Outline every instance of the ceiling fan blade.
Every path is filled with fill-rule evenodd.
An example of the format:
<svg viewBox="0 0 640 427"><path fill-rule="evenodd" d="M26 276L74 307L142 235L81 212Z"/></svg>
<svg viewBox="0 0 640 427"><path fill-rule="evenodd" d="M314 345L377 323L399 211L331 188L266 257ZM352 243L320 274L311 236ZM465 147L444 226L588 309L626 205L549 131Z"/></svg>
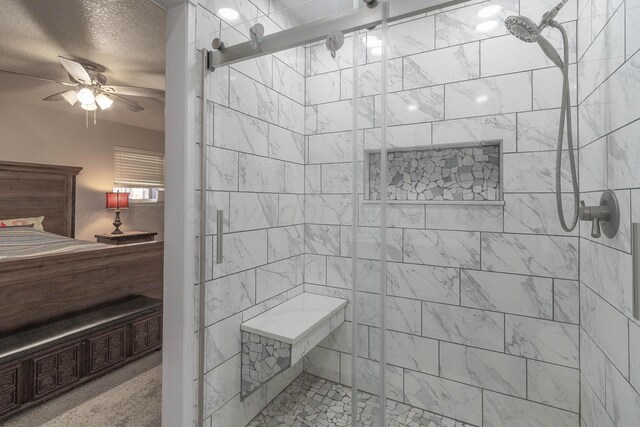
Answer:
<svg viewBox="0 0 640 427"><path fill-rule="evenodd" d="M60 62L65 69L74 79L83 84L88 85L92 84L91 78L83 66L79 63L61 56L58 56Z"/></svg>
<svg viewBox="0 0 640 427"><path fill-rule="evenodd" d="M116 99L116 101L120 102L129 110L133 112L139 112L144 110L144 108L137 103L128 99L113 93L109 95Z"/></svg>
<svg viewBox="0 0 640 427"><path fill-rule="evenodd" d="M29 78L47 82L52 83L59 84L67 86L71 86L74 87L79 85L77 83L65 82L50 79L26 74L14 72L12 71L0 70L1 73L11 74L14 75Z"/></svg>
<svg viewBox="0 0 640 427"><path fill-rule="evenodd" d="M49 96L43 99L45 101L59 101L64 100L72 106L77 102L76 90L69 90L63 92L57 93Z"/></svg>
<svg viewBox="0 0 640 427"><path fill-rule="evenodd" d="M146 97L162 99L164 98L165 94L163 90L147 88L136 87L122 86L106 86L102 88L106 90L106 91L121 95L140 97Z"/></svg>

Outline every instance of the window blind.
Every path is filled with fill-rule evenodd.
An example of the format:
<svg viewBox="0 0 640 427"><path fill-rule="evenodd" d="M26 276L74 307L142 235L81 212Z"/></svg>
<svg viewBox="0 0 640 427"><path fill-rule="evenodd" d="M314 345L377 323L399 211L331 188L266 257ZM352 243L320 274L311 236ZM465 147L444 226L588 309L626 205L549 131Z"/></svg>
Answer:
<svg viewBox="0 0 640 427"><path fill-rule="evenodd" d="M118 146L114 148L114 187L139 188L157 188L164 189L164 154L157 152Z"/></svg>

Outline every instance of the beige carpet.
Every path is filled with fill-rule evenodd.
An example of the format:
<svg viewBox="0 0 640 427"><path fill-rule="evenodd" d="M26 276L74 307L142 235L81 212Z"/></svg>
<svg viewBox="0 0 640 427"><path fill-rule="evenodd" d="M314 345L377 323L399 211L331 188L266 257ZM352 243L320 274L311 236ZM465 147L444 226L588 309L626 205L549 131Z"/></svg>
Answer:
<svg viewBox="0 0 640 427"><path fill-rule="evenodd" d="M88 383L54 399L20 413L0 424L4 427L108 427L152 427L161 426L161 352L155 352L116 371Z"/></svg>

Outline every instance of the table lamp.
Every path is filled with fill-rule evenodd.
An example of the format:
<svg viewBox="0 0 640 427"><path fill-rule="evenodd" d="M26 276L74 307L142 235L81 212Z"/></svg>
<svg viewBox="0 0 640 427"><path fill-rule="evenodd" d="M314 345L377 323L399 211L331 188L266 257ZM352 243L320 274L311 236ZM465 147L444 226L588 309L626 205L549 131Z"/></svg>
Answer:
<svg viewBox="0 0 640 427"><path fill-rule="evenodd" d="M106 195L106 209L115 209L115 219L113 223L115 230L111 234L119 235L124 233L118 228L123 224L120 218L120 210L129 208L129 193L107 192Z"/></svg>

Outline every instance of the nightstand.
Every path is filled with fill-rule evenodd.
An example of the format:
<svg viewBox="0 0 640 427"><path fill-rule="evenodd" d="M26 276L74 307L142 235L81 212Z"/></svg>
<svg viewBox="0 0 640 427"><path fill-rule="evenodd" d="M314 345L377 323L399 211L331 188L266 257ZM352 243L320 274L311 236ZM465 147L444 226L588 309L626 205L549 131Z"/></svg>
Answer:
<svg viewBox="0 0 640 427"><path fill-rule="evenodd" d="M124 245L137 243L152 242L155 240L156 232L150 232L131 231L127 232L123 232L123 234L104 234L94 235L98 243L108 244L115 245Z"/></svg>

